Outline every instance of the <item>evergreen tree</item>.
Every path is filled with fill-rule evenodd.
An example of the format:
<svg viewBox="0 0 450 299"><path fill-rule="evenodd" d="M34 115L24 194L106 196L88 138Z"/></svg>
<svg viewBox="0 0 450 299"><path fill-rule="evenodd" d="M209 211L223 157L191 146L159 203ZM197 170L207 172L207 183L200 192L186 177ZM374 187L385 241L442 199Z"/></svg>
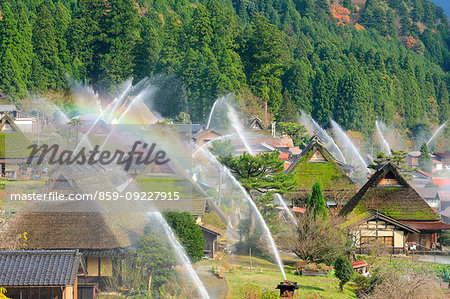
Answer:
<svg viewBox="0 0 450 299"><path fill-rule="evenodd" d="M256 15L247 33L245 49L243 54L244 58L244 63L251 83L256 94L268 103L273 112L277 110L282 101L281 90L281 79L283 62L282 57L282 47L281 32L264 17L260 15Z"/></svg>
<svg viewBox="0 0 450 299"><path fill-rule="evenodd" d="M55 8L51 1L46 1L38 8L37 19L40 21L35 23L33 31L33 43L34 53L32 77L35 85L38 90L56 90L64 88L65 76L65 71L64 66L59 58L59 50L57 33L55 25L55 21L52 14Z"/></svg>
<svg viewBox="0 0 450 299"><path fill-rule="evenodd" d="M0 66L2 70L0 77L1 88L4 92L13 96L24 96L26 89L26 71L16 57L16 56L21 54L20 49L21 45L17 43L21 40L17 25L17 21L8 4L4 3L1 7L2 17L0 20Z"/></svg>
<svg viewBox="0 0 450 299"><path fill-rule="evenodd" d="M313 186L312 191L312 192L309 197L307 203L307 207L310 213L311 211L315 217L327 217L328 213L327 210L326 205L322 191L320 182L316 181Z"/></svg>
<svg viewBox="0 0 450 299"><path fill-rule="evenodd" d="M98 79L98 87L108 88L113 84L122 82L133 74L134 61L133 50L138 37L137 24L137 11L133 0L115 0L108 3L106 12L103 20L101 29L104 35L104 40L107 51L100 59L99 67L102 73Z"/></svg>
<svg viewBox="0 0 450 299"><path fill-rule="evenodd" d="M354 271L352 266L350 262L347 257L343 256L341 256L336 260L334 264L335 274L337 278L338 278L340 282L339 287L340 285L340 290L343 291L343 288L345 284L349 281L350 281L354 274Z"/></svg>
<svg viewBox="0 0 450 299"><path fill-rule="evenodd" d="M427 147L426 143L424 142L421 147L420 151L420 155L418 160L419 166L418 164L419 169L431 174L432 170L432 160Z"/></svg>
<svg viewBox="0 0 450 299"><path fill-rule="evenodd" d="M136 80L139 80L147 76L151 76L154 72L161 48L161 42L159 34L152 21L147 17L142 17L139 21L140 31L139 29L140 35L138 40L137 40L133 55L134 57L134 68L133 73Z"/></svg>

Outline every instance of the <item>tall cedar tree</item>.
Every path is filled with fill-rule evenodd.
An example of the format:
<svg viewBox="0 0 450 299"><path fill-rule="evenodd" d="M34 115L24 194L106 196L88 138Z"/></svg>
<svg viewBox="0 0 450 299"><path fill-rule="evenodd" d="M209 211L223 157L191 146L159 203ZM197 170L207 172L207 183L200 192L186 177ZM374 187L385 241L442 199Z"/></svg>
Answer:
<svg viewBox="0 0 450 299"><path fill-rule="evenodd" d="M307 201L307 207L310 213L313 213L314 217L323 217L321 218L327 217L328 213L327 210L326 205L322 191L320 182L316 181L313 186L312 191Z"/></svg>
<svg viewBox="0 0 450 299"><path fill-rule="evenodd" d="M252 22L246 34L246 42L243 55L244 59L244 64L249 75L249 82L253 87L254 92L264 100L268 102L273 112L278 109L282 102L281 89L282 86L280 77L283 73L283 42L281 38L281 32L262 15L257 15Z"/></svg>
<svg viewBox="0 0 450 299"><path fill-rule="evenodd" d="M431 174L432 168L432 159L429 153L428 148L426 143L424 142L421 147L420 151L420 155L418 160L419 166L418 164L419 169L420 169L430 174Z"/></svg>
<svg viewBox="0 0 450 299"><path fill-rule="evenodd" d="M5 3L1 6L2 17L0 20L0 66L2 70L0 73L0 79L1 87L6 93L19 96L24 95L26 88L26 84L25 80L27 75L17 59L17 55L21 53L18 42L20 41L20 34L17 27L17 22L14 15L11 10L9 4Z"/></svg>

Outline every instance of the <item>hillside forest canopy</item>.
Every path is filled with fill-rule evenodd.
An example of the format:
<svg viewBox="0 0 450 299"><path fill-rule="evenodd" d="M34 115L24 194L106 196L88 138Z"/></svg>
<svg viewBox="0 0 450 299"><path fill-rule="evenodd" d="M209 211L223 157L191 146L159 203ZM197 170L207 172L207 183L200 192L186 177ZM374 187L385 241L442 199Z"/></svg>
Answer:
<svg viewBox="0 0 450 299"><path fill-rule="evenodd" d="M244 0L210 0L204 1L166 0L1 0L0 5L0 87L9 100L20 107L24 100L38 94L51 97L69 107L71 102L70 87L72 80L86 82L102 95L113 96L118 84L132 77L135 83L148 76L162 89L151 104L163 117L174 118L182 112L188 113L192 122L205 122L216 98L232 92L245 101L256 98L266 103L274 121L281 122L298 122L298 110L303 110L327 128L330 116L347 130L359 131L367 138L374 130L377 118L397 128L410 138L418 128L435 127L449 119L450 53L449 49L450 37L449 22L442 9L428 0Z"/></svg>

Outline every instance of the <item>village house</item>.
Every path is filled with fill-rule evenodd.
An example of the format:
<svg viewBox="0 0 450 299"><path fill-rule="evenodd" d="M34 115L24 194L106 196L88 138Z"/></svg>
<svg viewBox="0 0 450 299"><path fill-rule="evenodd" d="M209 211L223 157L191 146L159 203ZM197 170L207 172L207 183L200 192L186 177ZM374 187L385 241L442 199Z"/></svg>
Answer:
<svg viewBox="0 0 450 299"><path fill-rule="evenodd" d="M413 178L409 180L409 181L412 186L417 189L429 188L429 186L434 185L432 175L429 174L421 170L417 169L414 170L410 171L401 170L401 174L405 176L407 175Z"/></svg>
<svg viewBox="0 0 450 299"><path fill-rule="evenodd" d="M301 207L305 206L306 201L309 196L312 187L316 181L320 183L326 201L329 206L342 205L356 192L358 188L355 182L349 178L342 168L328 151L322 144L319 137L315 135L310 139L309 143L302 152L286 170L284 174L293 173L296 180L296 184L295 189L285 196L293 201L293 206L297 206Z"/></svg>
<svg viewBox="0 0 450 299"><path fill-rule="evenodd" d="M90 293L93 293L93 287L79 287L78 282L86 273L85 265L81 255L77 250L26 250L24 251L0 251L0 285L6 289L6 297L13 299L31 298L36 299L82 299L93 298Z"/></svg>
<svg viewBox="0 0 450 299"><path fill-rule="evenodd" d="M440 161L442 165L442 168L447 171L450 171L450 152L438 152L433 154L437 157L435 158Z"/></svg>
<svg viewBox="0 0 450 299"><path fill-rule="evenodd" d="M438 212L441 216L443 221L450 224L450 191L438 191L436 195L436 199L439 203L439 207Z"/></svg>
<svg viewBox="0 0 450 299"><path fill-rule="evenodd" d="M256 117L254 117L249 120L248 125L249 130L254 131L262 131L266 130L265 125L264 127L263 123L260 118Z"/></svg>
<svg viewBox="0 0 450 299"><path fill-rule="evenodd" d="M3 115L0 121L0 154L1 176L10 179L29 179L33 176L35 169L32 165L27 163L31 150L26 148L33 143L28 139L9 114L7 113Z"/></svg>
<svg viewBox="0 0 450 299"><path fill-rule="evenodd" d="M420 151L414 151L408 153L405 159L406 162L409 167L418 167L419 163ZM432 172L439 172L443 170L443 164L439 158L435 155L434 154L430 154L430 156L432 160Z"/></svg>
<svg viewBox="0 0 450 299"><path fill-rule="evenodd" d="M194 141L196 145L200 147L209 142L220 137L222 135L216 131L212 129L206 129L208 130L203 130L198 132L192 136L192 138Z"/></svg>
<svg viewBox="0 0 450 299"><path fill-rule="evenodd" d="M124 213L118 205L101 204L97 201L54 202L32 202L28 204L11 217L0 229L1 245L7 247L2 249L22 250L26 248L30 250L78 250L82 255L83 261L86 266L86 275L78 278L78 286L87 289L104 289L107 278L112 276L118 261L135 242L137 237L142 231L147 222L145 216L137 213ZM26 239L17 240L18 236L23 234L27 232ZM126 206L121 208L126 211ZM94 292L90 298L94 298Z"/></svg>
<svg viewBox="0 0 450 299"><path fill-rule="evenodd" d="M219 238L224 232L224 230L216 227L213 225L200 222L198 224L202 230L203 235L205 240L204 255L205 258L209 258L211 259L215 258L216 253L219 251Z"/></svg>
<svg viewBox="0 0 450 299"><path fill-rule="evenodd" d="M437 196L439 189L440 188L434 187L431 187L427 188L416 188L416 190L419 194L429 205L431 207L435 210L439 208L440 204L439 198Z"/></svg>
<svg viewBox="0 0 450 299"><path fill-rule="evenodd" d="M425 250L438 247L438 236L442 230L450 229L450 225L443 223L440 217L410 185L401 175L396 166L389 162L379 166L377 170L366 183L350 200L341 210L340 214L347 217L346 225L353 235L359 252L366 252L374 240L384 243L392 253L404 253L407 247L413 246L418 250Z"/></svg>

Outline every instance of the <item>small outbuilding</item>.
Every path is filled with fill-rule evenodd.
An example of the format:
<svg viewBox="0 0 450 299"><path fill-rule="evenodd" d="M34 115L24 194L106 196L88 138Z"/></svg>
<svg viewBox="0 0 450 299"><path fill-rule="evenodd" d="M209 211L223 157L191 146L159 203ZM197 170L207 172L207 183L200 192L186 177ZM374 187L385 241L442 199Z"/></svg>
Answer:
<svg viewBox="0 0 450 299"><path fill-rule="evenodd" d="M80 253L76 250L29 250L25 251L0 251L0 286L4 287L7 291L5 295L9 298L16 299L28 298L39 299L74 299L81 298L78 294L77 286L78 282L78 275L86 275L86 269Z"/></svg>
<svg viewBox="0 0 450 299"><path fill-rule="evenodd" d="M202 230L203 235L205 240L204 255L204 257L209 258L214 258L215 255L218 250L219 246L218 242L218 238L223 234L224 230L216 227L212 225L203 223L199 223L199 225Z"/></svg>
<svg viewBox="0 0 450 299"><path fill-rule="evenodd" d="M366 261L362 260L358 260L360 261L355 261L351 263L353 268L355 272L365 276L369 273L369 266Z"/></svg>

